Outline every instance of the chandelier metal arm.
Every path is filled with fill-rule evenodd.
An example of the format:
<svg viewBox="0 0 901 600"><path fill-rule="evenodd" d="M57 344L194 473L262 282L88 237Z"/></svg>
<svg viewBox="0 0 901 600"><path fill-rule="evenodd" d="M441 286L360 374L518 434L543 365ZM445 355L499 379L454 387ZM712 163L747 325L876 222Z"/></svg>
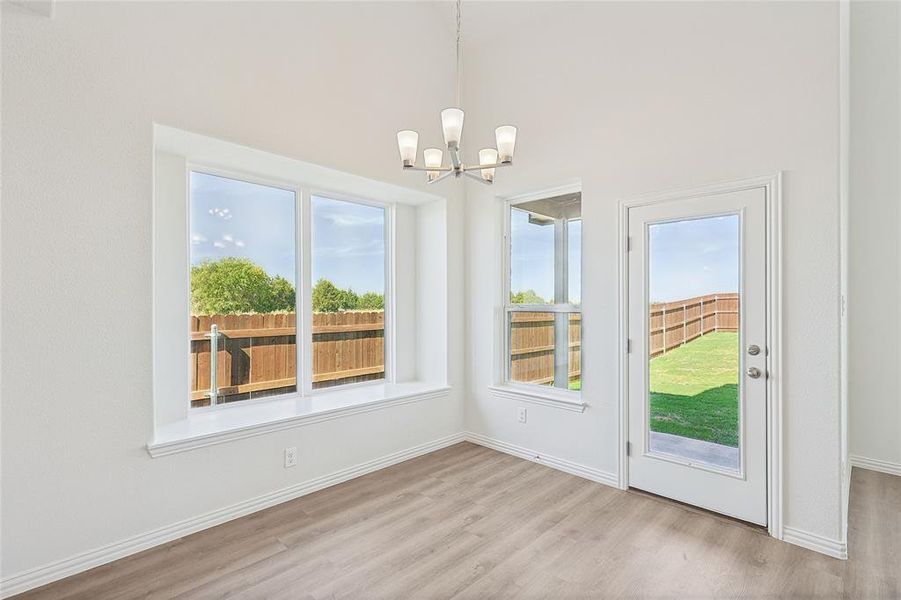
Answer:
<svg viewBox="0 0 901 600"><path fill-rule="evenodd" d="M435 171L444 172L452 172L456 169L450 166L444 167L430 167L408 166L404 166L403 169L405 170L412 171L431 172Z"/></svg>
<svg viewBox="0 0 901 600"><path fill-rule="evenodd" d="M491 169L512 166L512 161L508 162L496 163L493 164L477 165L462 166L461 169L463 171L470 171L486 169Z"/></svg>
<svg viewBox="0 0 901 600"><path fill-rule="evenodd" d="M468 171L461 171L462 175L466 176L485 185L491 185L493 181L488 181L484 179L480 176L474 174Z"/></svg>
<svg viewBox="0 0 901 600"><path fill-rule="evenodd" d="M436 178L427 182L430 185L438 182L450 176L455 174L455 170L447 170L443 174Z"/></svg>

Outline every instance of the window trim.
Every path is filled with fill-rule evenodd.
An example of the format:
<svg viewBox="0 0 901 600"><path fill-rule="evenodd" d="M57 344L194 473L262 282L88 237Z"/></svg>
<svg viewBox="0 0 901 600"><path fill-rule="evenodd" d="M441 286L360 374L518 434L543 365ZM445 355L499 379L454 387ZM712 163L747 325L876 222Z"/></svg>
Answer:
<svg viewBox="0 0 901 600"><path fill-rule="evenodd" d="M189 415L249 406L282 400L301 400L331 391L395 384L395 299L394 280L395 253L394 220L396 203L344 193L319 186L307 185L302 182L264 176L240 169L219 167L203 161L185 159L186 186L184 207L186 228L184 242L188 247L185 280L189 295L183 300L185 313L190 317L191 227L191 176L194 172L293 192L295 196L295 275L296 365L300 366L296 375L295 391L287 393L235 402L225 402L203 407L191 407L190 390L185 390L183 399ZM312 329L312 196L384 209L384 231L385 249L384 266L385 280L384 351L385 361L384 378L375 380L343 384L319 390L313 390L312 355L313 334ZM189 351L185 360L191 360Z"/></svg>
<svg viewBox="0 0 901 600"><path fill-rule="evenodd" d="M499 316L499 332L501 339L498 345L497 371L495 378L496 383L488 388L493 397L508 398L582 412L588 406L582 399L582 390L571 390L559 388L548 388L533 384L511 381L510 376L511 363L509 359L511 350L509 320L509 314L517 312L577 313L582 314L582 304L565 303L557 304L514 304L510 302L512 269L511 260L511 218L512 208L527 202L573 193L582 193L581 180L571 183L504 198L502 205L503 214L501 298ZM585 360L584 347L581 347L581 361L584 366ZM580 252L584 243L580 243Z"/></svg>

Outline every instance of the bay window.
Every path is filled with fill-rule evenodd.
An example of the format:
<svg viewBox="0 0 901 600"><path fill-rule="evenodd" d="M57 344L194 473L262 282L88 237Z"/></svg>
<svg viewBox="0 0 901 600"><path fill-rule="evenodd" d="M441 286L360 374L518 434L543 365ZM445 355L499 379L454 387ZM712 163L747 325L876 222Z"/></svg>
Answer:
<svg viewBox="0 0 901 600"><path fill-rule="evenodd" d="M156 457L367 412L447 397L447 347L440 336L447 331L447 207L441 197L158 124L154 126L153 194L153 275L152 330L154 430L146 449Z"/></svg>

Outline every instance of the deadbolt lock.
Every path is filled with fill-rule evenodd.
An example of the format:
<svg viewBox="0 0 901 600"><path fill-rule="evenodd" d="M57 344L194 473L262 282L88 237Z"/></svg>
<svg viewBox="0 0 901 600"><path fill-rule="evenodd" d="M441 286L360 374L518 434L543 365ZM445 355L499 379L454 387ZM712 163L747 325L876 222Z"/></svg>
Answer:
<svg viewBox="0 0 901 600"><path fill-rule="evenodd" d="M755 356L759 354L760 352L760 347L757 345L753 344L749 346L747 351L749 355Z"/></svg>

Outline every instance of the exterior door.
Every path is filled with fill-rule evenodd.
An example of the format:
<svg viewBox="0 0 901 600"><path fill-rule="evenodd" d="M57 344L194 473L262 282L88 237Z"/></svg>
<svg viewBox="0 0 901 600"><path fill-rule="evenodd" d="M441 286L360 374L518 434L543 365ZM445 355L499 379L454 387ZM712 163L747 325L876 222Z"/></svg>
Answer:
<svg viewBox="0 0 901 600"><path fill-rule="evenodd" d="M628 303L629 354L628 361L629 482L630 486L761 525L767 525L766 244L766 192L763 187L629 208Z"/></svg>

